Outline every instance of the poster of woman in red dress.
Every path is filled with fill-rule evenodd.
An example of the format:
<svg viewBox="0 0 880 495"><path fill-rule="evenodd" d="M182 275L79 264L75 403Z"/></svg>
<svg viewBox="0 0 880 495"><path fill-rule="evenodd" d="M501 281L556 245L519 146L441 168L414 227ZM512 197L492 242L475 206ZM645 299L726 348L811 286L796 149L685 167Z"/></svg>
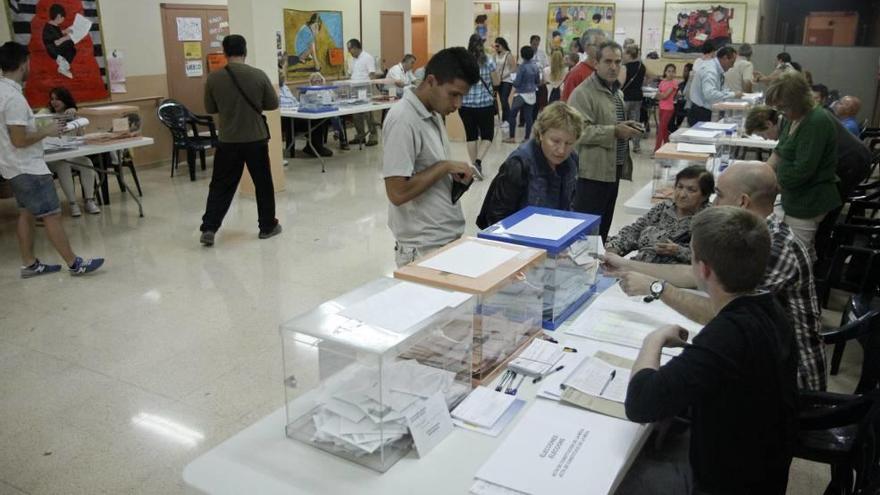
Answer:
<svg viewBox="0 0 880 495"><path fill-rule="evenodd" d="M49 93L52 88L61 86L67 88L79 102L107 99L109 95L106 79L106 63L101 35L97 1L69 0L6 0L7 12L13 28L13 40L27 46L30 52L30 67L31 75L25 87L25 96L32 107L47 106Z"/></svg>

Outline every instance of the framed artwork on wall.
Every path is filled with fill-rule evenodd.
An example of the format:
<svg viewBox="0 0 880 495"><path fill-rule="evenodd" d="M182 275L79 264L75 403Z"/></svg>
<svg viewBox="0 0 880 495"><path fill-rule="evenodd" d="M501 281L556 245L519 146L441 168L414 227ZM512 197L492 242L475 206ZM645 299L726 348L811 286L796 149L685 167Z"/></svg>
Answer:
<svg viewBox="0 0 880 495"><path fill-rule="evenodd" d="M23 92L32 108L48 106L49 92L52 88L61 86L67 88L78 102L83 102L107 99L110 95L107 80L107 64L104 50L98 1L68 0L18 0L5 2L13 40L28 47L30 54L30 74Z"/></svg>
<svg viewBox="0 0 880 495"><path fill-rule="evenodd" d="M284 9L284 33L286 53L286 76L289 81L306 81L311 73L320 71L325 78L338 78L344 75L344 58L345 44L343 38L342 11L305 11Z"/></svg>
<svg viewBox="0 0 880 495"><path fill-rule="evenodd" d="M559 47L568 52L568 47L572 40L579 38L587 29L598 28L606 32L609 38L613 37L616 17L616 8L614 3L596 3L568 2L562 3L552 2L548 4L547 25L547 41L546 45L548 52Z"/></svg>
<svg viewBox="0 0 880 495"><path fill-rule="evenodd" d="M700 53L705 43L710 42L717 48L729 44L743 43L745 39L747 3L739 2L708 3L704 2L666 2L665 7L663 36L664 34L663 48L664 54L685 53Z"/></svg>
<svg viewBox="0 0 880 495"><path fill-rule="evenodd" d="M474 2L474 33L480 36L485 42L485 46L488 52L492 50L492 44L497 37L500 36L500 4L497 2Z"/></svg>

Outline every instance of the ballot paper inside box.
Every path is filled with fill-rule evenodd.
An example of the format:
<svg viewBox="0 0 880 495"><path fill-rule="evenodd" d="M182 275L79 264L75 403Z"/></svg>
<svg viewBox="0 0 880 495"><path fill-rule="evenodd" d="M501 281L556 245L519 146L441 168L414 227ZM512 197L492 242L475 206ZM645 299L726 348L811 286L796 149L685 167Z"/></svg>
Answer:
<svg viewBox="0 0 880 495"><path fill-rule="evenodd" d="M395 271L395 278L432 286L473 294L477 302L473 314L473 381L475 385L493 380L504 368L507 362L541 332L544 285L544 260L547 254L544 250L467 237L454 242L435 252ZM508 252L509 256L495 257L485 265L486 271L476 276L468 276L426 265L439 266L434 261L465 250L462 266L472 261L480 266L482 252L474 247L485 247ZM454 265L447 270L455 270Z"/></svg>
<svg viewBox="0 0 880 495"><path fill-rule="evenodd" d="M452 409L470 392L475 298L471 295L383 277L326 303L281 325L284 364L287 436L353 462L383 473L414 447L408 419L438 392L444 397L448 408Z"/></svg>
<svg viewBox="0 0 880 495"><path fill-rule="evenodd" d="M659 200L671 199L673 197L676 175L689 166L696 165L706 167L709 154L683 152L677 151L678 143L667 143L655 152L652 185L652 198Z"/></svg>
<svg viewBox="0 0 880 495"><path fill-rule="evenodd" d="M529 206L478 233L478 238L487 239L546 250L547 256L544 265L543 329L555 330L594 294L598 271L598 251L600 244L599 229L602 217L580 213Z"/></svg>

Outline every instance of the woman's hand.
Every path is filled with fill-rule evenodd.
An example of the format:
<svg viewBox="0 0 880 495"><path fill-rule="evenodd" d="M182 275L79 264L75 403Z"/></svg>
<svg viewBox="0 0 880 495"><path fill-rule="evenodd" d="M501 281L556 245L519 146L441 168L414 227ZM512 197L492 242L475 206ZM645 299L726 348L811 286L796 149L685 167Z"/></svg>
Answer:
<svg viewBox="0 0 880 495"><path fill-rule="evenodd" d="M678 254L680 250L680 246L668 239L664 242L660 242L655 245L655 250L657 254L664 256L674 256Z"/></svg>

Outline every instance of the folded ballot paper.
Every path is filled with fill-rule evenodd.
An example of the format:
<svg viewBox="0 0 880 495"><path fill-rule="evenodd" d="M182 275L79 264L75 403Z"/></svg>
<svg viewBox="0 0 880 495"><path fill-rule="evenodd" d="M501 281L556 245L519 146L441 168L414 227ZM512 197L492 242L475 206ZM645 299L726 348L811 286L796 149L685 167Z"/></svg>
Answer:
<svg viewBox="0 0 880 495"><path fill-rule="evenodd" d="M447 405L457 403L468 391L468 386L455 382L455 373L419 364L414 360L403 360L385 366L385 382L380 385L378 373L373 370L357 366L349 370L331 387L327 387L316 401L317 405L312 412L313 434L310 440L324 445L331 444L335 450L357 456L371 454L384 445L391 444L409 435L408 412L421 406L437 393L441 393Z"/></svg>

